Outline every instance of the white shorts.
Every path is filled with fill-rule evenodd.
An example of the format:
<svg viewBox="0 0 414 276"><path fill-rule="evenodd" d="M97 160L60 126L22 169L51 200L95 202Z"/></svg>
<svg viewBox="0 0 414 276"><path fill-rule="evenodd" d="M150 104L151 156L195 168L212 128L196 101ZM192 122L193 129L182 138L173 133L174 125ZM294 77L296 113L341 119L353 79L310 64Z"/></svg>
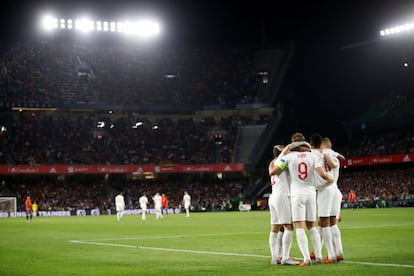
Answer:
<svg viewBox="0 0 414 276"><path fill-rule="evenodd" d="M334 200L334 203L333 212L332 216L336 216L338 218L340 214L342 199L342 194L338 188L336 188L336 196Z"/></svg>
<svg viewBox="0 0 414 276"><path fill-rule="evenodd" d="M314 196L310 196L301 195L297 196L292 196L291 199L292 221L295 222L302 221L306 221L315 222L316 220L316 197Z"/></svg>
<svg viewBox="0 0 414 276"><path fill-rule="evenodd" d="M338 217L340 213L342 198L342 194L337 187L331 187L333 188L328 188L321 190L318 191L317 199L317 203L318 215L320 217L334 217L332 216Z"/></svg>
<svg viewBox="0 0 414 276"><path fill-rule="evenodd" d="M321 217L326 217L335 216L334 213L335 213L337 198L337 189L333 186L329 187L327 187L323 189L319 189L317 193L317 208L318 216Z"/></svg>
<svg viewBox="0 0 414 276"><path fill-rule="evenodd" d="M140 207L144 213L147 209L147 206L143 205L140 206Z"/></svg>
<svg viewBox="0 0 414 276"><path fill-rule="evenodd" d="M271 194L268 201L270 212L270 223L273 224L291 224L292 220L291 205L289 196L283 196L275 194Z"/></svg>
<svg viewBox="0 0 414 276"><path fill-rule="evenodd" d="M190 207L190 203L185 203L184 206L185 209L189 209Z"/></svg>

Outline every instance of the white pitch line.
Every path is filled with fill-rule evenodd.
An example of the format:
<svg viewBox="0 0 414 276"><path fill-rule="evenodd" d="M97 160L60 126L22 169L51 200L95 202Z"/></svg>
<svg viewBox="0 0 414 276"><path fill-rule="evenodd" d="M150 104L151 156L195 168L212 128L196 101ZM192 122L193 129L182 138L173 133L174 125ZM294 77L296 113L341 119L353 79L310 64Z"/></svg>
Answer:
<svg viewBox="0 0 414 276"><path fill-rule="evenodd" d="M346 260L345 262L347 263L354 264L368 265L375 266L379 266L396 267L401 267L410 268L414 268L414 265L396 264L378 263L365 262L355 261L350 261Z"/></svg>
<svg viewBox="0 0 414 276"><path fill-rule="evenodd" d="M199 254L216 255L234 256L241 257L271 258L267 255L245 254L241 253L221 252L210 251L192 250L179 249L167 248L151 247L141 246L128 245L109 243L105 243L89 241L70 240L71 243L84 244L94 245L101 246L122 247L127 248L134 248L147 250L162 251L172 252L189 253ZM350 261L347 260L343 263L356 264L375 266L400 267L405 268L410 268L414 269L414 265L397 264L377 263L368 262Z"/></svg>
<svg viewBox="0 0 414 276"><path fill-rule="evenodd" d="M174 252L189 253L203 254L214 255L238 256L247 257L268 258L269 258L269 256L261 255L249 254L222 252L207 251L193 250L178 249L168 248L150 247L142 246L137 246L127 245L108 243L92 242L86 241L72 240L68 242L83 244L88 244L102 246L122 247L129 248L133 248L149 250L162 251Z"/></svg>
<svg viewBox="0 0 414 276"><path fill-rule="evenodd" d="M378 228L396 227L413 226L414 226L414 223L408 223L404 224L396 224L378 225L374 225L354 226L341 227L339 223L338 225L341 230L342 229L361 229Z"/></svg>
<svg viewBox="0 0 414 276"><path fill-rule="evenodd" d="M192 235L181 235L161 236L140 236L136 237L118 238L97 239L90 240L88 241L93 241L97 242L102 241L109 241L130 240L142 240L157 239L184 238L182 237L189 238L209 237L220 236L227 236L244 235L259 234L263 234L263 232L244 232L242 233L228 233L212 234Z"/></svg>

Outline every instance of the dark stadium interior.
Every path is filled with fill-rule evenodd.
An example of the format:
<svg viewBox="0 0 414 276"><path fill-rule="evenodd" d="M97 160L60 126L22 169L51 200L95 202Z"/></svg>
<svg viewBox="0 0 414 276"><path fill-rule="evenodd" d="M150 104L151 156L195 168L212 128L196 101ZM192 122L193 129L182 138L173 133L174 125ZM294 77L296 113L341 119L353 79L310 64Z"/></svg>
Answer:
<svg viewBox="0 0 414 276"><path fill-rule="evenodd" d="M0 166L83 165L153 165L242 163L246 166L243 172L179 174L152 174L153 179L125 174L103 175L1 175L0 196L17 196L21 201L28 193L39 200L39 207L45 209L90 208L113 209L113 196L120 190L124 191L130 207L137 206L138 196L144 191L148 193L163 192L169 194L172 204L178 206L183 190L189 190L194 196L197 210L235 210L240 201L257 202L269 191L267 165L272 158L273 144L288 144L292 132L303 132L307 138L315 132L331 138L335 149L349 158L363 158L414 153L414 66L413 33L392 38L380 38L379 29L403 23L410 18L404 11L414 8L413 1L363 1L316 4L309 1L282 4L269 1L122 1L14 1L1 2L0 75ZM130 12L152 11L162 17L165 27L162 37L151 44L132 42L107 33L82 37L68 31L49 35L40 32L35 28L37 17L46 8L53 9L63 16L74 16L82 10L93 11L100 16L112 18ZM344 168L340 184L345 200L351 188L361 197L362 207L375 207L384 200L386 207L412 205L414 201L413 165L411 160L402 164L361 166Z"/></svg>

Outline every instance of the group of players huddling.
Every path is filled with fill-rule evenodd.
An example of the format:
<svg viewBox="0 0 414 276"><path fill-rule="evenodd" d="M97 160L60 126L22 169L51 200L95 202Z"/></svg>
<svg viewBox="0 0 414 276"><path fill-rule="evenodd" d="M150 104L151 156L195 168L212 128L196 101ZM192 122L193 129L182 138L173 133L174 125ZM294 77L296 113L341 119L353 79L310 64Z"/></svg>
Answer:
<svg viewBox="0 0 414 276"><path fill-rule="evenodd" d="M332 150L332 145L330 140L318 134L313 134L310 139L310 143L306 142L304 135L300 133L294 133L291 138L291 144L286 146L276 145L273 150L274 158L270 163L268 168L272 187L272 192L269 198L269 205L271 220L271 230L269 238L269 244L272 258L271 263L276 264L308 266L312 264L311 258L317 264L335 263L343 260L343 254L341 234L337 224L341 206L342 195L338 188L337 183L339 175L340 159L345 160L344 156ZM304 259L300 262L290 257L290 252L294 227L296 232L297 244ZM305 225L308 230L314 252L310 253L308 245L308 240L305 230ZM323 259L321 246L325 246L328 256Z"/></svg>

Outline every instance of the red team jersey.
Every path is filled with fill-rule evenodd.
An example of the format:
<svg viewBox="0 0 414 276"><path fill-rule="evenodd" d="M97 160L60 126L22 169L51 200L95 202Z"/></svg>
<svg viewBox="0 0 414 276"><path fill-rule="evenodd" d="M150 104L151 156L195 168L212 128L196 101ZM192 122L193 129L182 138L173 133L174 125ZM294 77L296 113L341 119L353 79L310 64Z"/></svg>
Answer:
<svg viewBox="0 0 414 276"><path fill-rule="evenodd" d="M167 196L163 196L161 202L161 206L163 207L167 207L168 201L168 200Z"/></svg>
<svg viewBox="0 0 414 276"><path fill-rule="evenodd" d="M28 210L32 210L32 203L30 198L27 198L25 201L25 210L30 211Z"/></svg>

